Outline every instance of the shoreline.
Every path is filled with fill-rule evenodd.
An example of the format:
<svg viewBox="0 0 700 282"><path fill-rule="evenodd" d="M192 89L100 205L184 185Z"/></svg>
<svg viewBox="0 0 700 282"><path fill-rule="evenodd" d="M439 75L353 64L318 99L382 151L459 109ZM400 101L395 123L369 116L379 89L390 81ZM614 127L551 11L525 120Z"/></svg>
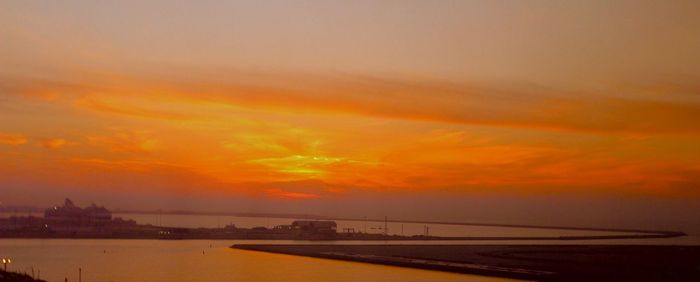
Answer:
<svg viewBox="0 0 700 282"><path fill-rule="evenodd" d="M6 271L2 269L0 269L0 281L5 282L47 282L44 280L39 279L41 278L35 278L26 273L22 273L14 271Z"/></svg>

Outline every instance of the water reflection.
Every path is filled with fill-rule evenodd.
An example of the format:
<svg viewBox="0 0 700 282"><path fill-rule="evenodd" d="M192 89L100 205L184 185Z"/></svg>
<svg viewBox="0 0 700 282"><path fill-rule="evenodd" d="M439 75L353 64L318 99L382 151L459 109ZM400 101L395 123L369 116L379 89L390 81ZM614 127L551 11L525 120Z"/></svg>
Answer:
<svg viewBox="0 0 700 282"><path fill-rule="evenodd" d="M65 277L70 281L77 281L78 268L82 268L83 281L349 281L514 281L505 279L367 264L230 249L229 245L241 242L233 241L211 241L197 240L175 241L143 240L123 240L1 239L0 250L3 254L13 258L12 270L29 272L32 267L41 271L42 278L51 281L63 281Z"/></svg>

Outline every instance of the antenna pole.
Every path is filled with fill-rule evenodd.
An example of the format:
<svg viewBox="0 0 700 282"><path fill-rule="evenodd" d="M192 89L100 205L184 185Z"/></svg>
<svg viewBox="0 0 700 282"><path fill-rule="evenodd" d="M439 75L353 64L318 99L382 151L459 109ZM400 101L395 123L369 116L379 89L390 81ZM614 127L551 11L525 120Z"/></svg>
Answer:
<svg viewBox="0 0 700 282"><path fill-rule="evenodd" d="M389 217L385 216L385 222L384 231L384 235L388 235L388 218Z"/></svg>

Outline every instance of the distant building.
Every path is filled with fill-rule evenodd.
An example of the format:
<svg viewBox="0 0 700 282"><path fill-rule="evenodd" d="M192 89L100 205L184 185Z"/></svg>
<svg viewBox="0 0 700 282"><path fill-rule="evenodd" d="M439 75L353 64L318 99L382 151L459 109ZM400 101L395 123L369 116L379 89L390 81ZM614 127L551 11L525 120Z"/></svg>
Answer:
<svg viewBox="0 0 700 282"><path fill-rule="evenodd" d="M335 221L317 221L301 220L297 220L292 223L292 229L298 231L302 233L317 234L336 234L337 225Z"/></svg>
<svg viewBox="0 0 700 282"><path fill-rule="evenodd" d="M273 230L282 231L289 231L293 230L293 226L291 225L278 225L274 227Z"/></svg>
<svg viewBox="0 0 700 282"><path fill-rule="evenodd" d="M69 199L65 199L64 206L60 207L55 207L47 209L44 214L45 218L50 219L77 220L107 220L107 221L112 219L112 215L110 211L103 207L99 207L94 204L86 208L82 208L75 206L73 202Z"/></svg>

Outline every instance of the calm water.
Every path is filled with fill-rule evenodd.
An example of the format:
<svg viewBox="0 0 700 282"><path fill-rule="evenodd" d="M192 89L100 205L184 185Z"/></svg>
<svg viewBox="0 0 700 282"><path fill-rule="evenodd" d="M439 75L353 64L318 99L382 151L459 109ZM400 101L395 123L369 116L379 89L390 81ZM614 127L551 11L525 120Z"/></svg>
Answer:
<svg viewBox="0 0 700 282"><path fill-rule="evenodd" d="M31 272L31 268L41 271L41 278L50 281L78 281L78 267L83 269L83 281L342 281L395 281L399 282L422 281L515 281L505 279L385 266L361 263L338 261L231 249L227 246L242 241L216 241L194 240L169 241L155 240L102 240L24 239L0 239L0 256L13 258L13 263L9 266L9 270ZM254 241L261 244L266 241Z"/></svg>

